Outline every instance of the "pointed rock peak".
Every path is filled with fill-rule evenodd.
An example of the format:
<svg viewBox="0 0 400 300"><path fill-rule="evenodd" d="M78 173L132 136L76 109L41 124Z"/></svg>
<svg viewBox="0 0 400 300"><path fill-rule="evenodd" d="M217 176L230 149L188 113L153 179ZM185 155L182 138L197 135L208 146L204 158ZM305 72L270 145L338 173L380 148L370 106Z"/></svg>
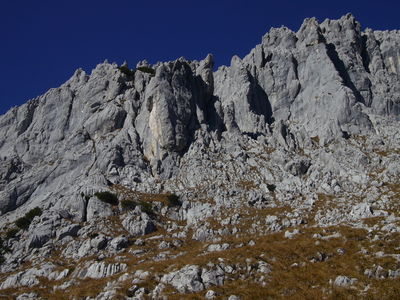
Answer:
<svg viewBox="0 0 400 300"><path fill-rule="evenodd" d="M273 46L280 46L286 49L292 48L295 47L297 39L295 34L293 31L286 27L283 26L279 28L271 28L269 32L263 36L262 41L262 43L264 47Z"/></svg>
<svg viewBox="0 0 400 300"><path fill-rule="evenodd" d="M102 75L104 75L108 73L112 70L116 69L119 66L115 63L109 63L108 60L103 61L105 62L99 64L92 70L91 75L97 74Z"/></svg>
<svg viewBox="0 0 400 300"><path fill-rule="evenodd" d="M319 27L319 23L317 19L314 17L312 18L306 18L303 22L298 32L299 33L306 31L309 31L311 29L315 29L315 30Z"/></svg>
<svg viewBox="0 0 400 300"><path fill-rule="evenodd" d="M242 61L240 57L236 55L234 55L231 60L231 67L242 67Z"/></svg>
<svg viewBox="0 0 400 300"><path fill-rule="evenodd" d="M62 86L72 86L81 84L87 81L88 77L87 73L82 69L80 68L78 68L70 78L70 79L65 82Z"/></svg>
<svg viewBox="0 0 400 300"><path fill-rule="evenodd" d="M322 27L324 31L329 31L340 32L347 29L351 29L357 31L357 32L361 32L361 25L351 13L348 13L340 18L340 19L335 20L327 19L322 23L321 24L321 29Z"/></svg>
<svg viewBox="0 0 400 300"><path fill-rule="evenodd" d="M349 20L356 21L356 20L353 14L352 13L348 13L340 18L342 19L340 20L345 20L343 19Z"/></svg>
<svg viewBox="0 0 400 300"><path fill-rule="evenodd" d="M203 60L204 64L204 67L211 68L215 67L214 66L214 58L212 54L208 54L206 58Z"/></svg>
<svg viewBox="0 0 400 300"><path fill-rule="evenodd" d="M324 39L317 19L315 18L308 18L304 20L304 21L296 35L300 44L303 44L303 46L310 46L318 44L324 41Z"/></svg>
<svg viewBox="0 0 400 300"><path fill-rule="evenodd" d="M204 70L208 70L212 72L212 71L214 67L214 61L213 56L212 54L208 54L207 57L200 61L201 62L196 61L192 61L191 63L196 71L196 73L200 73Z"/></svg>
<svg viewBox="0 0 400 300"><path fill-rule="evenodd" d="M148 64L147 60L141 60L143 61L139 61L136 66L136 68L143 67L149 67L149 62Z"/></svg>
<svg viewBox="0 0 400 300"><path fill-rule="evenodd" d="M72 77L73 78L79 78L83 76L87 75L85 71L81 68L78 68L74 73Z"/></svg>
<svg viewBox="0 0 400 300"><path fill-rule="evenodd" d="M361 25L351 13L348 13L339 20L339 22L341 22L345 28L354 29L360 32L361 30Z"/></svg>

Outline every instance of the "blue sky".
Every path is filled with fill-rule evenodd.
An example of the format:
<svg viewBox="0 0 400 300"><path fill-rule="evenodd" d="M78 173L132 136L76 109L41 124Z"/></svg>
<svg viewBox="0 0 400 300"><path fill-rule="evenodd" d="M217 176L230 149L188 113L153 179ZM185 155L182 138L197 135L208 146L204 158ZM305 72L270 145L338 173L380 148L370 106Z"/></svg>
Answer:
<svg viewBox="0 0 400 300"><path fill-rule="evenodd" d="M376 29L400 29L400 1L340 1L291 1L215 0L211 1L173 0L156 1L116 0L111 1L73 0L37 0L2 0L0 6L0 114L4 113L12 106L21 104L65 82L78 67L82 68L89 72L99 63L107 59L111 62L121 63L126 59L133 67L139 60L146 59L152 63L174 59L183 56L189 59L200 59L213 52L217 65L228 64L233 55L245 56L260 41L262 36L272 27L286 26L297 31L304 18L315 16L321 21L327 18L337 18L351 11L364 27Z"/></svg>

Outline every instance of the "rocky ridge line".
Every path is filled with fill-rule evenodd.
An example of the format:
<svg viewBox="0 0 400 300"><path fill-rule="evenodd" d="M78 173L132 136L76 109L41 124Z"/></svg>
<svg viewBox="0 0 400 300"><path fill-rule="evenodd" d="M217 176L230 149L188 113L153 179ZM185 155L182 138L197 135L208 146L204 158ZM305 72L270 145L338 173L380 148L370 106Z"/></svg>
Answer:
<svg viewBox="0 0 400 300"><path fill-rule="evenodd" d="M0 116L0 160L0 199L2 240L0 251L5 260L0 266L2 274L0 289L12 292L13 288L31 289L41 285L43 278L54 282L54 291L77 293L73 288L89 278L104 279L104 289L87 297L110 300L122 290L126 297L159 297L176 293L200 293L207 288L210 299L237 287L228 284L240 280L268 288L283 264L292 270L335 262L341 272L340 260L349 259L358 271L335 276L323 274L317 285L323 296L334 292L332 286L354 289L360 295L379 290L378 279L390 280L399 277L397 235L400 229L398 207L400 167L398 163L400 152L399 120L400 86L400 31L362 31L359 23L349 14L338 20L326 20L319 24L315 18L306 19L297 33L285 27L271 30L245 58L233 57L230 67L224 66L213 72L214 62L211 54L201 61L188 61L184 59L152 65L141 61L135 69L106 62L97 66L89 75L80 69L62 86ZM304 242L317 247L293 254ZM368 263L352 260L355 254L365 258ZM231 259L233 254L243 255L237 262ZM14 222L27 213L25 221ZM380 251L375 250L382 242L385 248ZM276 251L287 244L289 250ZM20 231L14 224L25 226Z"/></svg>

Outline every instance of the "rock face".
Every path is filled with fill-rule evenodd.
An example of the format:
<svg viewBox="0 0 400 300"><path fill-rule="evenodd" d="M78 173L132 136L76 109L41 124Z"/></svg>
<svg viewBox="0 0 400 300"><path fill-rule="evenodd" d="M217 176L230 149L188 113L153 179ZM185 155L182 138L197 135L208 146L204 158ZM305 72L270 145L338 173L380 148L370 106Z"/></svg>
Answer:
<svg viewBox="0 0 400 300"><path fill-rule="evenodd" d="M297 33L285 27L271 29L257 46L244 58L233 57L230 66L221 66L215 72L212 54L200 61L189 61L183 58L151 65L141 61L135 69L106 62L99 64L89 75L80 69L63 85L0 116L0 289L24 287L22 298L29 297L28 287L45 284L41 280L55 281L54 293L75 288L90 281L108 277L107 285L93 299L113 299L126 287L128 298L162 298L173 288L181 293L202 293L208 298L235 298L240 290L225 291L212 287L239 280L245 285L271 288L275 269L281 265L287 270L326 264L320 270L331 270L329 277L317 276L316 282L305 282L303 286L313 286L321 292L321 298L332 294L332 286L361 289L363 297L376 286L370 279L390 280L400 277L398 265L388 265L389 257L399 260L398 250L400 179L400 31L364 31L352 15L348 14L337 20L306 19ZM371 264L354 265L347 270L332 270L331 260L350 255L353 264L358 256ZM304 290L290 287L271 293L271 297ZM261 296L254 291L245 291L255 299ZM283 251L268 255L275 250L270 243ZM327 251L330 239L336 247ZM137 275L141 267L147 276ZM295 299L306 295L291 294Z"/></svg>
<svg viewBox="0 0 400 300"><path fill-rule="evenodd" d="M178 291L182 293L189 292L198 292L204 290L204 289L214 285L222 285L224 281L224 272L220 267L215 270L210 270L202 269L195 265L188 265L179 270L165 275L161 278L161 282L174 286Z"/></svg>
<svg viewBox="0 0 400 300"><path fill-rule="evenodd" d="M120 182L132 179L141 182L153 177L171 178L178 173L181 158L195 141L206 144L219 142L219 136L225 132L236 135L267 136L272 132L284 147L298 147L308 142L307 137L318 137L320 145L341 137L375 131L370 113L386 116L396 116L400 113L399 54L400 33L396 31L386 32L367 30L363 32L360 25L351 14L336 20L327 20L319 24L316 19L306 19L297 33L284 27L271 30L245 58L234 57L229 67L222 66L213 74L213 59L211 55L199 62L182 59L149 67L154 69L154 75L138 70L129 76L118 69L117 65L106 62L97 66L90 75L79 69L65 84L26 104L12 109L0 118L0 147L2 163L0 168L0 208L3 213L14 210L27 202L34 206L50 202L53 206L68 207L75 218L86 219L88 201L80 197L81 193L88 194L110 182ZM293 172L302 172L307 167L301 162L290 167ZM95 210L93 200L89 200L89 218Z"/></svg>
<svg viewBox="0 0 400 300"><path fill-rule="evenodd" d="M136 216L132 215L128 215L122 222L123 227L133 236L139 236L146 235L155 231L156 229L154 223L149 216L145 213L141 213L141 214Z"/></svg>
<svg viewBox="0 0 400 300"><path fill-rule="evenodd" d="M118 263L114 264L107 264L103 262L90 262L85 268L77 270L73 276L80 278L92 278L97 279L111 276L117 273L124 271L127 267L126 264L122 264Z"/></svg>

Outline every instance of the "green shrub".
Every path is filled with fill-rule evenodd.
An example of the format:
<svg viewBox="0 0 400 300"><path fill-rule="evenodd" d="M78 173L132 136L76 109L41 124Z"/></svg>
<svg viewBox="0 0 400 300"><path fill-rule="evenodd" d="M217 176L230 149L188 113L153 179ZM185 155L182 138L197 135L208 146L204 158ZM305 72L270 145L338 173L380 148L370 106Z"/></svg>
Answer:
<svg viewBox="0 0 400 300"><path fill-rule="evenodd" d="M125 65L118 67L119 70L129 78L130 78L130 79L134 77L135 71L130 69L126 66Z"/></svg>
<svg viewBox="0 0 400 300"><path fill-rule="evenodd" d="M38 207L35 207L35 208L26 213L25 216L20 218L15 221L15 224L18 228L23 229L23 230L28 228L34 218L34 217L39 216L42 214L42 210Z"/></svg>
<svg viewBox="0 0 400 300"><path fill-rule="evenodd" d="M174 194L171 194L167 196L167 203L168 207L174 207L181 206L181 201L179 200L179 196L178 196Z"/></svg>
<svg viewBox="0 0 400 300"><path fill-rule="evenodd" d="M15 221L15 225L19 228L24 230L28 228L31 223L31 220L25 217L22 217L20 218Z"/></svg>
<svg viewBox="0 0 400 300"><path fill-rule="evenodd" d="M7 252L10 252L11 251L8 247L3 244L4 242L0 237L0 254L2 255Z"/></svg>
<svg viewBox="0 0 400 300"><path fill-rule="evenodd" d="M135 208L137 204L137 203L132 200L124 199L125 200L121 200L121 208L125 210L131 210L135 209Z"/></svg>
<svg viewBox="0 0 400 300"><path fill-rule="evenodd" d="M92 233L90 233L89 236L89 238L93 239L97 237L98 236L100 235L96 232Z"/></svg>
<svg viewBox="0 0 400 300"><path fill-rule="evenodd" d="M29 212L24 216L28 219L32 221L35 218L33 217L39 216L43 213L42 212L41 208L37 207L35 207L35 208L29 211Z"/></svg>
<svg viewBox="0 0 400 300"><path fill-rule="evenodd" d="M136 69L142 72L147 73L148 73L154 76L155 74L155 70L152 68L145 66L141 66L143 67L139 67Z"/></svg>
<svg viewBox="0 0 400 300"><path fill-rule="evenodd" d="M142 201L140 202L141 210L144 212L148 214L153 214L154 212L153 213L153 208L151 204L152 203Z"/></svg>
<svg viewBox="0 0 400 300"><path fill-rule="evenodd" d="M8 230L7 231L5 235L6 239L9 239L14 238L19 231L19 229L17 228L11 228Z"/></svg>
<svg viewBox="0 0 400 300"><path fill-rule="evenodd" d="M100 200L103 202L107 203L111 205L118 205L119 201L117 195L108 191L102 191L104 192L99 192L95 193L95 196Z"/></svg>
<svg viewBox="0 0 400 300"><path fill-rule="evenodd" d="M275 192L276 188L277 187L273 184L267 184L267 187L270 192Z"/></svg>

